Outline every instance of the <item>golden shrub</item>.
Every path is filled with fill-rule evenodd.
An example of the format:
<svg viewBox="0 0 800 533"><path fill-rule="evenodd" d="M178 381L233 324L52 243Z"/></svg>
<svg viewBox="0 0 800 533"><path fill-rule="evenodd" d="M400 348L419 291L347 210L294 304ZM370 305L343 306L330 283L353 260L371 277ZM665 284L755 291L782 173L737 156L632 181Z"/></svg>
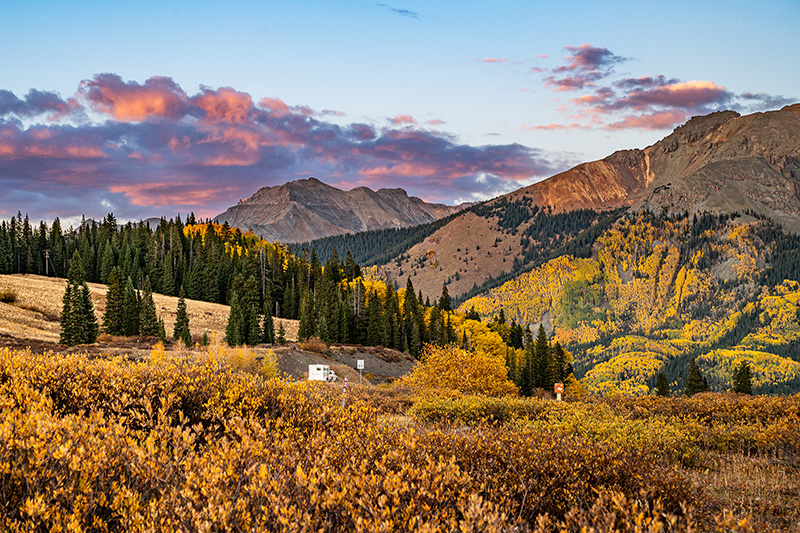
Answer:
<svg viewBox="0 0 800 533"><path fill-rule="evenodd" d="M426 345L423 350L420 363L415 366L411 374L401 381L418 390L449 390L469 394L480 394L490 396L499 396L518 394L518 388L509 380L504 362L495 357L479 350L470 352L451 345L444 347L433 345Z"/></svg>

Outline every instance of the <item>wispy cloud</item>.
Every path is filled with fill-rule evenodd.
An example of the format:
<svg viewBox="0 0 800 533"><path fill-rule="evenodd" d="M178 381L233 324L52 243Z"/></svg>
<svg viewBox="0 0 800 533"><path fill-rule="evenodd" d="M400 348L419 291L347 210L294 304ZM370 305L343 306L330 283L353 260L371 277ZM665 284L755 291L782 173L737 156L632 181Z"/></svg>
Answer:
<svg viewBox="0 0 800 533"><path fill-rule="evenodd" d="M576 162L567 157L516 144L475 146L462 144L446 133L421 125L410 115L396 115L386 125L362 123L338 124L327 121L328 113L290 104L277 97L256 98L230 87L202 87L196 94L188 94L170 77L154 77L142 82L126 81L114 74L101 74L80 83L74 95L64 100L59 94L33 90L21 99L9 91L0 91L0 190L0 209L43 217L81 215L102 216L112 204L121 219L194 211L201 216L213 216L259 188L313 175L330 183L353 183L374 188L399 186L427 200L445 201L485 194L487 185L508 190L559 171Z"/></svg>
<svg viewBox="0 0 800 533"><path fill-rule="evenodd" d="M557 91L566 91L583 89L588 86L592 86L597 82L609 76L613 71L614 66L627 60L626 58L616 55L605 48L595 47L586 43L579 46L568 46L564 48L571 53L564 58L565 64L552 70L551 75L546 78L546 85Z"/></svg>
<svg viewBox="0 0 800 533"><path fill-rule="evenodd" d="M394 13L401 16L418 20L420 19L418 12L406 9L393 7L388 5L384 3L376 3L377 6L385 8Z"/></svg>

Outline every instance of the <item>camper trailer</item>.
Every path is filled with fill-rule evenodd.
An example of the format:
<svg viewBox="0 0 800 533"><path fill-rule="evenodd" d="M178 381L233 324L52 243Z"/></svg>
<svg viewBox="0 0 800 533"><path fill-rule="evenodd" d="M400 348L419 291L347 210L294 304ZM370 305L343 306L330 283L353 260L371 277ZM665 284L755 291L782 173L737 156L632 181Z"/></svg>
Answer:
<svg viewBox="0 0 800 533"><path fill-rule="evenodd" d="M309 365L308 380L315 381L335 382L337 379L335 372L330 369L329 365L313 364L314 365Z"/></svg>

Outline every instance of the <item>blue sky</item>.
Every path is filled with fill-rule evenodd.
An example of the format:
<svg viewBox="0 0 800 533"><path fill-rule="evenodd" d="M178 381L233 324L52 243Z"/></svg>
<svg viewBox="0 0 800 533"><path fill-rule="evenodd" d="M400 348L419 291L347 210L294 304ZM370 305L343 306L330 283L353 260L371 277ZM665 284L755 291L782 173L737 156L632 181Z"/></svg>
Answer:
<svg viewBox="0 0 800 533"><path fill-rule="evenodd" d="M411 2L30 2L4 6L0 33L0 161L0 218L21 211L37 219L99 217L112 209L121 220L189 212L211 217L262 187L312 175L335 186L401 187L427 200L449 203L490 197L539 180L579 162L601 158L616 150L648 146L693 115L729 108L745 113L779 108L800 98L796 51L800 49L800 3L790 1L744 2Z"/></svg>

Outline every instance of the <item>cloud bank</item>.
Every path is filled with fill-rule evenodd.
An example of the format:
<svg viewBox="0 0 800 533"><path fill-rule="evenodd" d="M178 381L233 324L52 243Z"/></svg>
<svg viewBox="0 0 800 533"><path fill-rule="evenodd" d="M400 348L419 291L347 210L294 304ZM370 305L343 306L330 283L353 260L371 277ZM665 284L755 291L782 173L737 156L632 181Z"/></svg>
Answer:
<svg viewBox="0 0 800 533"><path fill-rule="evenodd" d="M325 119L338 113L290 105L276 97L258 98L230 87L203 87L195 94L188 94L170 77L153 77L141 83L125 80L114 74L101 74L80 83L74 95L65 99L55 93L31 89L23 98L0 89L0 185L3 190L0 208L5 213L28 212L36 219L81 215L102 216L112 208L121 220L193 211L201 217L212 217L263 186L314 176L336 186L400 187L431 202L482 198L499 191L504 192L555 173L574 163L557 155L517 144L476 146L462 144L446 133L423 127L410 115L397 115L378 124L354 123L339 125Z"/></svg>

